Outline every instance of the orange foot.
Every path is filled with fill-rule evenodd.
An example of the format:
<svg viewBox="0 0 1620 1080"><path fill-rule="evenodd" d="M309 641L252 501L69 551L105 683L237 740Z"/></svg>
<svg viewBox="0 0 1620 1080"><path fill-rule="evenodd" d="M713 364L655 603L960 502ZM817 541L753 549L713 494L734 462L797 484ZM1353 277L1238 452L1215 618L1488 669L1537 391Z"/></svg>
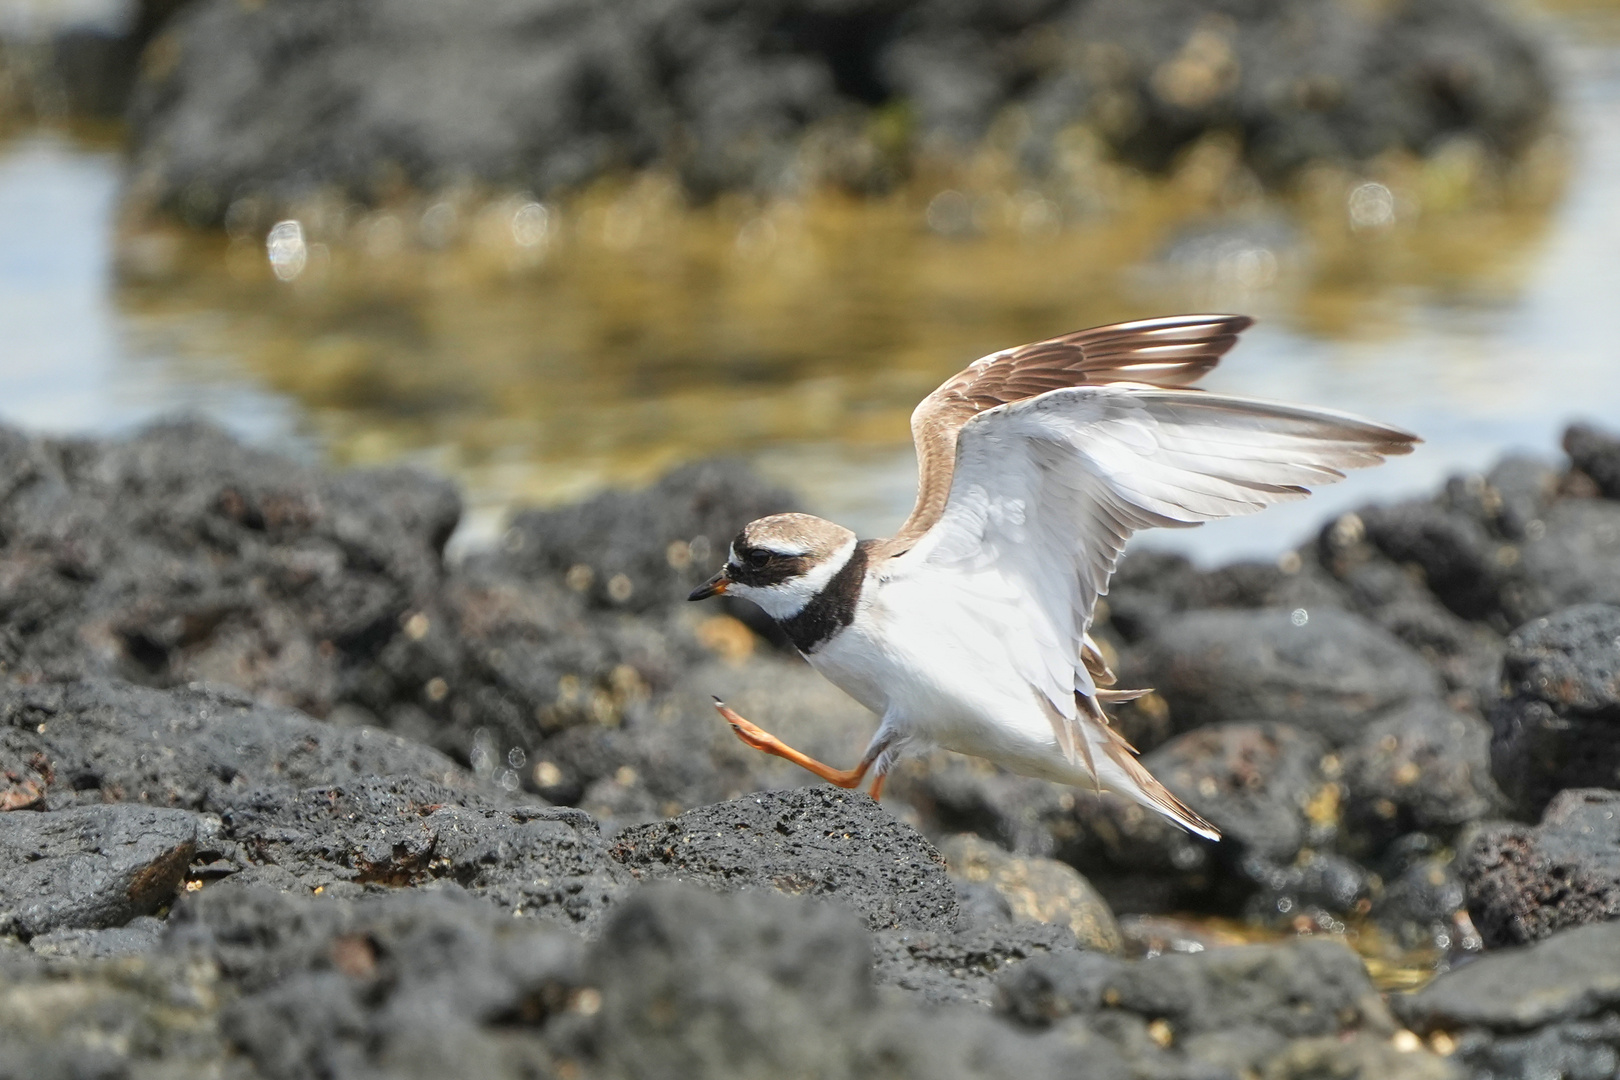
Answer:
<svg viewBox="0 0 1620 1080"><path fill-rule="evenodd" d="M881 751L881 747L870 748L865 758L853 769L843 770L836 769L786 745L777 738L746 719L715 698L716 708L740 740L759 751L783 758L811 772L830 783L845 789L858 787ZM878 772L872 786L871 793L874 800L879 799L885 776Z"/></svg>

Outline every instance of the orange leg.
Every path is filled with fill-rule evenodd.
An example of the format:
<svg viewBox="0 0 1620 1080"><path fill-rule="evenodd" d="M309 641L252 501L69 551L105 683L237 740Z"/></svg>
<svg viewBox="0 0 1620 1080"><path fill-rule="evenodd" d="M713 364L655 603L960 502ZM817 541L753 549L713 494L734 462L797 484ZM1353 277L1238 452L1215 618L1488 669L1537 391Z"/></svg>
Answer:
<svg viewBox="0 0 1620 1080"><path fill-rule="evenodd" d="M750 746L765 753L783 758L807 770L834 785L847 789L858 787L882 751L882 746L870 748L864 758L856 767L846 770L835 769L788 746L775 737L744 718L716 698L715 705L721 716L728 722L739 739ZM877 800L881 792L884 776L881 772L873 782L872 797Z"/></svg>

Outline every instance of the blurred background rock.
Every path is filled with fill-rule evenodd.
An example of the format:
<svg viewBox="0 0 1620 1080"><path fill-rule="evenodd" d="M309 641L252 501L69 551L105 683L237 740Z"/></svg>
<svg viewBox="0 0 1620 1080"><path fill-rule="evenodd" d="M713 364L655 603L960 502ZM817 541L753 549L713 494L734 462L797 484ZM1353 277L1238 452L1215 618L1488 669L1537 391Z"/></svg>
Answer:
<svg viewBox="0 0 1620 1080"><path fill-rule="evenodd" d="M941 377L988 350L1072 327L1170 310L1241 307L1263 319L1221 387L1334 402L1424 429L1427 453L1327 496L1347 508L1376 491L1419 492L1504 447L1546 448L1570 416L1562 386L1584 378L1593 417L1620 396L1588 299L1613 266L1617 12L1602 0L1535 7L1484 0L1128 3L1110 0L686 2L238 3L11 0L0 6L0 305L10 345L0 416L56 430L114 431L177 406L198 409L262 445L355 465L414 459L465 482L470 509L458 540L493 540L510 508L650 480L682 460L737 452L832 515L875 533L903 514L911 480L906 414ZM1278 551L1314 524L1316 507L1200 537L1204 556ZM1541 378L1525 377L1524 348L1545 345Z"/></svg>

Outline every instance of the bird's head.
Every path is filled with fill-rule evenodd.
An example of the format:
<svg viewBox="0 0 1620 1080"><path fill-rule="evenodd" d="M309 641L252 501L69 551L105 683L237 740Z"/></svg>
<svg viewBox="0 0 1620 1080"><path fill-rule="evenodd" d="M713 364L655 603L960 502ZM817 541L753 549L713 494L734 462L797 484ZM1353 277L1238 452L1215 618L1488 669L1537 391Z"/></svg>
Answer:
<svg viewBox="0 0 1620 1080"><path fill-rule="evenodd" d="M745 526L732 542L726 563L718 573L690 594L689 600L700 600L722 593L749 599L778 621L791 618L804 608L846 564L856 548L856 535L848 529L812 515L789 513L760 518Z"/></svg>

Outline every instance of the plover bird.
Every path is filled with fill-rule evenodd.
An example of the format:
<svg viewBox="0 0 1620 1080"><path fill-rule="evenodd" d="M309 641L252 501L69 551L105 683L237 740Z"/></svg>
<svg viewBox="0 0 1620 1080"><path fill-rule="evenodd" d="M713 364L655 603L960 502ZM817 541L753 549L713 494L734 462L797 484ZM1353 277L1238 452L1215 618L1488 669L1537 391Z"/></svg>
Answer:
<svg viewBox="0 0 1620 1080"><path fill-rule="evenodd" d="M1149 692L1112 690L1115 679L1089 629L1126 539L1146 527L1188 527L1308 496L1307 486L1340 481L1345 469L1375 465L1420 441L1408 432L1345 414L1206 392L1188 386L1213 368L1253 320L1236 315L1188 315L1104 326L994 353L971 364L924 399L910 418L920 471L916 506L894 538L861 541L843 526L805 514L779 514L753 521L736 536L723 569L690 594L693 601L724 593L752 601L774 619L811 665L881 718L857 766L838 770L795 750L717 701L721 714L745 743L798 764L838 787L856 788L870 772L874 798L901 755L935 746L990 760L1016 773L1123 796L1212 841L1219 831L1175 797L1138 762L1131 744L1111 727L1103 706Z"/></svg>

